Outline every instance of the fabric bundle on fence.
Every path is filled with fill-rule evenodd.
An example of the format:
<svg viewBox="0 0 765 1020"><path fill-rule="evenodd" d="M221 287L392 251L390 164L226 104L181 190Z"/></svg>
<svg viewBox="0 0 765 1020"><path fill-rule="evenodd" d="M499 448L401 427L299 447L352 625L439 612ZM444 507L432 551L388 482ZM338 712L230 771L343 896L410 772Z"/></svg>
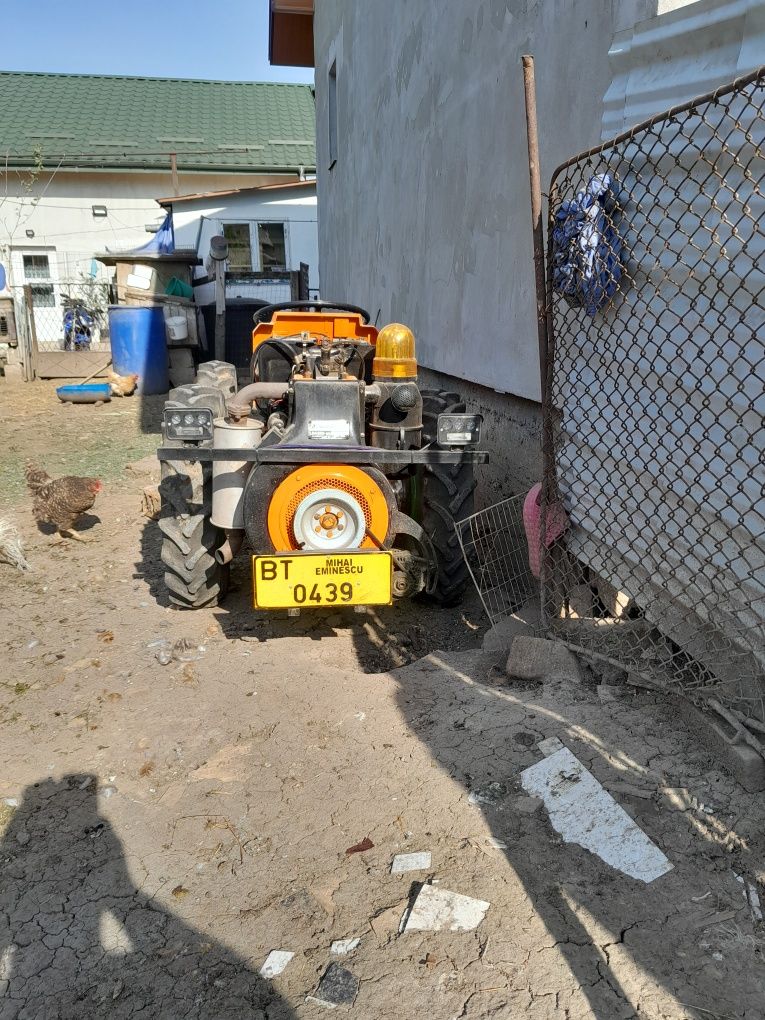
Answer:
<svg viewBox="0 0 765 1020"><path fill-rule="evenodd" d="M564 296L571 305L584 307L589 315L594 316L608 301L614 293L622 274L621 263L622 242L613 220L617 207L617 199L611 174L606 173L592 175L585 189L577 192L575 199L564 201L556 212L553 233L553 283L555 291Z"/></svg>

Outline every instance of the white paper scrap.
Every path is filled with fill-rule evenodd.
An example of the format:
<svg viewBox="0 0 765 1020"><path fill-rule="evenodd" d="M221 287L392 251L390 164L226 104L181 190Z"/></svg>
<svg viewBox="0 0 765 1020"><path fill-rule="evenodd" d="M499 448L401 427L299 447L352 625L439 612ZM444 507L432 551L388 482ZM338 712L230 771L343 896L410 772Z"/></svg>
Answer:
<svg viewBox="0 0 765 1020"><path fill-rule="evenodd" d="M266 979L270 979L280 974L286 967L295 954L289 951L274 950L270 952L259 972L260 976Z"/></svg>
<svg viewBox="0 0 765 1020"><path fill-rule="evenodd" d="M347 955L355 950L359 945L361 941L360 937L350 938L333 941L330 948L330 953L334 955Z"/></svg>
<svg viewBox="0 0 765 1020"><path fill-rule="evenodd" d="M523 771L521 781L526 792L543 800L553 826L566 842L577 844L598 856L609 865L647 884L671 870L673 866L664 854L639 827L569 749L565 747Z"/></svg>
<svg viewBox="0 0 765 1020"><path fill-rule="evenodd" d="M460 931L474 930L483 920L491 904L487 902L426 884L421 889L410 912L402 918L401 932L435 930Z"/></svg>
<svg viewBox="0 0 765 1020"><path fill-rule="evenodd" d="M399 874L419 870L426 870L431 868L432 858L431 852L427 851L423 852L416 852L396 855L393 859L391 867L391 874Z"/></svg>

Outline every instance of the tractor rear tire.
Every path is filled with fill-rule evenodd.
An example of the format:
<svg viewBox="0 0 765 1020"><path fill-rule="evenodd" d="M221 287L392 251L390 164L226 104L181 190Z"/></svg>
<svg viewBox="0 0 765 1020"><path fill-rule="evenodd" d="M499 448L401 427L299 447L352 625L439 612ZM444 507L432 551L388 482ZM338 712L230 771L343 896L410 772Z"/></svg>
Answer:
<svg viewBox="0 0 765 1020"><path fill-rule="evenodd" d="M472 461L466 461L455 464L425 464L423 478L423 527L430 538L437 556L437 577L434 591L428 597L437 604L448 607L460 604L471 579L454 524L474 512L474 492L476 483ZM423 390L423 446L437 441L437 415L444 413L465 413L465 404L459 393L448 391Z"/></svg>
<svg viewBox="0 0 765 1020"><path fill-rule="evenodd" d="M161 559L165 567L164 580L170 603L184 609L197 609L217 604L228 589L228 567L218 563L214 555L224 540L224 532L211 524L212 499L211 466L205 463L163 462L163 479L160 484L161 508L159 526L162 533Z"/></svg>
<svg viewBox="0 0 765 1020"><path fill-rule="evenodd" d="M218 604L228 589L229 567L218 563L214 555L225 539L223 531L211 524L212 502L212 466L209 462L163 461L160 488L161 505L159 527L162 534L161 559L165 567L164 580L169 600L175 606L184 609L197 609ZM224 398L220 390L205 385L190 384L172 390L164 407L187 406L209 407L216 417L220 414Z"/></svg>

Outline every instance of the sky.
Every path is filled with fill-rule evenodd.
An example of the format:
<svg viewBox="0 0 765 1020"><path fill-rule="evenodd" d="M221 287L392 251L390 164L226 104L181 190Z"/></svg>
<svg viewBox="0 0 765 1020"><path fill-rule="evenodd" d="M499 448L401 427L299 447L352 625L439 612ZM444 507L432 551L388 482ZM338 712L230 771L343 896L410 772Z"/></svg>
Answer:
<svg viewBox="0 0 765 1020"><path fill-rule="evenodd" d="M271 67L268 62L268 0L219 0L210 3L199 0L131 0L127 3L86 0L4 0L0 70L131 75L253 81L313 82L313 68Z"/></svg>

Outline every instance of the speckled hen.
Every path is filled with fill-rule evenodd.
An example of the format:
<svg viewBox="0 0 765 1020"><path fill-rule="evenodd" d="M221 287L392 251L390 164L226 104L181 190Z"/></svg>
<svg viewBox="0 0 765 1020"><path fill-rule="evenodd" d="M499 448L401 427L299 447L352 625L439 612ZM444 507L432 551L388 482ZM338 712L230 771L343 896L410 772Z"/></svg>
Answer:
<svg viewBox="0 0 765 1020"><path fill-rule="evenodd" d="M62 537L69 536L81 541L86 540L73 528L81 516L93 507L97 496L103 487L102 482L93 477L65 476L54 480L44 471L32 464L28 464L25 473L28 487L33 496L32 514L38 522L53 525Z"/></svg>

